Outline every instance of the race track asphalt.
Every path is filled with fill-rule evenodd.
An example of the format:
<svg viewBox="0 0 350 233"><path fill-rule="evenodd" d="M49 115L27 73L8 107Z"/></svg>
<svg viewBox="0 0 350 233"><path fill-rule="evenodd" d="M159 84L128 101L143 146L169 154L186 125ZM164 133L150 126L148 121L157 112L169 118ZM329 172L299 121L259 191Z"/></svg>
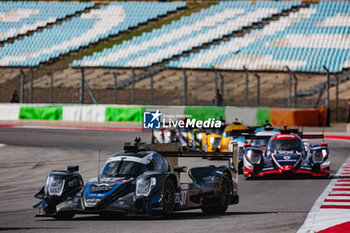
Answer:
<svg viewBox="0 0 350 233"><path fill-rule="evenodd" d="M238 205L230 206L226 214L222 215L203 215L201 210L178 212L166 218L147 219L132 217L113 220L106 220L96 216L89 216L79 215L68 221L61 221L48 218L35 218L36 211L31 207L38 202L33 196L43 186L47 173L53 169L65 169L68 164L79 164L81 173L85 181L97 175L98 169L98 150L101 149L101 166L109 156L121 150L124 142L132 142L137 135L146 141L150 142L150 132L95 131L91 130L0 128L0 144L6 144L0 147L0 232L7 232L95 232L137 232L141 233L166 232L270 232L295 232L300 228L313 204L329 183L330 179L299 178L279 179L246 180L240 174L239 181L239 189L240 201ZM329 140L331 155L331 173L333 176L349 155L350 142ZM223 161L211 161L194 158L189 159L181 159L180 163L189 167L193 166L214 164L218 165L227 163ZM188 181L189 177L183 176L184 180Z"/></svg>

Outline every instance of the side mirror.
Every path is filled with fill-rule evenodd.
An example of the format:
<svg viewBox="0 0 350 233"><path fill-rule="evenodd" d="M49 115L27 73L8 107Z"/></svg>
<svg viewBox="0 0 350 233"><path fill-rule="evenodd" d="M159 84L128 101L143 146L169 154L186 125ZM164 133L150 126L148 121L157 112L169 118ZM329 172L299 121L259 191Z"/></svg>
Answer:
<svg viewBox="0 0 350 233"><path fill-rule="evenodd" d="M187 172L187 167L185 166L174 166L174 172L179 172L177 173L183 172L183 173Z"/></svg>
<svg viewBox="0 0 350 233"><path fill-rule="evenodd" d="M74 172L80 171L79 170L79 165L70 165L68 166L67 167L67 171Z"/></svg>

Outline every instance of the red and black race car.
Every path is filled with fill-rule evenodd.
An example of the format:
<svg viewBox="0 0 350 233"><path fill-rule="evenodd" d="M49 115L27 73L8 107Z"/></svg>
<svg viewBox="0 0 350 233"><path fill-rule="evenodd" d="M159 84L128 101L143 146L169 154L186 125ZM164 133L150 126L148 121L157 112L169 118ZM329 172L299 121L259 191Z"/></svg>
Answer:
<svg viewBox="0 0 350 233"><path fill-rule="evenodd" d="M261 177L265 175L276 174L308 174L314 176L329 176L330 172L330 157L327 143L313 144L305 146L302 138L323 138L323 135L305 135L302 133L293 133L289 131L282 131L281 134L278 134L270 138L270 139L265 152L261 147L249 144L246 144L244 148L244 156L243 160L244 164L244 176L249 177Z"/></svg>

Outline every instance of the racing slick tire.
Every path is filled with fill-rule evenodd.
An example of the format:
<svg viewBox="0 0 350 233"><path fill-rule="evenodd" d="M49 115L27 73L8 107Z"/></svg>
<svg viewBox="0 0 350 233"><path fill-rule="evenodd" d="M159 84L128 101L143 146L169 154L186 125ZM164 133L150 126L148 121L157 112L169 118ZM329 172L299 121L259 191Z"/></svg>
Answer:
<svg viewBox="0 0 350 233"><path fill-rule="evenodd" d="M201 207L202 210L204 214L221 214L225 213L229 205L230 200L231 192L230 178L226 175L224 175L221 182L220 189L219 200L218 204L207 206L205 206Z"/></svg>
<svg viewBox="0 0 350 233"><path fill-rule="evenodd" d="M74 213L59 213L55 215L54 218L60 220L68 220L72 219L75 215Z"/></svg>
<svg viewBox="0 0 350 233"><path fill-rule="evenodd" d="M175 205L175 185L173 181L169 179L167 179L163 187L162 196L163 194L162 203L162 214L164 215L168 215L173 213Z"/></svg>
<svg viewBox="0 0 350 233"><path fill-rule="evenodd" d="M244 172L244 170L240 165L238 169L238 174L243 174Z"/></svg>

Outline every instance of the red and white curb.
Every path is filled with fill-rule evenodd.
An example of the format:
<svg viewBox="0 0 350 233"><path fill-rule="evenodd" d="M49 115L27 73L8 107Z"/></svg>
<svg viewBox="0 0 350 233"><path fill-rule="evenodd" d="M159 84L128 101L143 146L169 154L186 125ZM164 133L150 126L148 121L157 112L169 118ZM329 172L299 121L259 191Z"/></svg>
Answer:
<svg viewBox="0 0 350 233"><path fill-rule="evenodd" d="M343 165L339 169L335 176L317 200L308 215L304 223L299 230L298 233L312 233L320 231L340 224L345 223L350 221L350 156Z"/></svg>
<svg viewBox="0 0 350 233"><path fill-rule="evenodd" d="M339 140L344 140L349 141L350 139L350 135L324 135L324 139Z"/></svg>

